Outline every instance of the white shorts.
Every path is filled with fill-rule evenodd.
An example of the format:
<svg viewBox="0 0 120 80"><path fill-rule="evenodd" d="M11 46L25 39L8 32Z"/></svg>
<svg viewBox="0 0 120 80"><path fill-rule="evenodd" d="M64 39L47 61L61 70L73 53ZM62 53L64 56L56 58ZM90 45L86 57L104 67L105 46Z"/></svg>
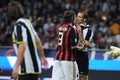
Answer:
<svg viewBox="0 0 120 80"><path fill-rule="evenodd" d="M79 74L78 76L79 72L78 74L78 68L76 62L68 61L60 61L56 60L53 62L55 62L53 66L52 75L52 80L79 80Z"/></svg>

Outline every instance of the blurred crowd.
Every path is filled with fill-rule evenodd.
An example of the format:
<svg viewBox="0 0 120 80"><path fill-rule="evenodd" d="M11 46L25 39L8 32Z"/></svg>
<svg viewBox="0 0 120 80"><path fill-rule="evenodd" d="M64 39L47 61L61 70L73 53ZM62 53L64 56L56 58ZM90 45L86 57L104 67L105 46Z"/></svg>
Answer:
<svg viewBox="0 0 120 80"><path fill-rule="evenodd" d="M60 26L63 22L62 18L63 16L64 11L67 10L71 9L75 11L77 14L77 12L82 10L89 14L89 20L88 22L92 28L94 32L94 36L89 46L91 48L96 47L94 48L103 49L108 49L110 45L112 45L120 47L120 0L15 0L21 2L24 8L26 15L26 17L30 19L31 20L33 25L41 40L44 48L56 48L57 41L56 40L56 28ZM4 0L2 1L0 0L0 46L12 46L12 41L11 37L13 26L13 25L9 19L8 18L7 9L7 5L11 0Z"/></svg>

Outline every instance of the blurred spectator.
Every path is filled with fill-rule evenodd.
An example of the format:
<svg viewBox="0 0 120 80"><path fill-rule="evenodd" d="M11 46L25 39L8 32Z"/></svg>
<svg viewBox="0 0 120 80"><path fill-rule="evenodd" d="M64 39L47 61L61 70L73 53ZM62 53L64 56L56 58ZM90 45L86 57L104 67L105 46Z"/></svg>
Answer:
<svg viewBox="0 0 120 80"><path fill-rule="evenodd" d="M58 17L59 18L57 15L53 15L53 23L55 23L55 26L59 21Z"/></svg>
<svg viewBox="0 0 120 80"><path fill-rule="evenodd" d="M106 0L103 4L102 9L102 11L108 13L109 11L110 4L110 0Z"/></svg>
<svg viewBox="0 0 120 80"><path fill-rule="evenodd" d="M106 27L106 23L103 19L100 23L99 21L99 26L98 30L100 31L105 35L107 33L108 29L107 25Z"/></svg>
<svg viewBox="0 0 120 80"><path fill-rule="evenodd" d="M44 40L43 37L44 39L43 35L44 37L42 28L39 27L37 31L37 33L43 45L44 41Z"/></svg>
<svg viewBox="0 0 120 80"><path fill-rule="evenodd" d="M113 35L115 35L120 34L120 25L115 21L113 22L112 20L110 24L110 29Z"/></svg>
<svg viewBox="0 0 120 80"><path fill-rule="evenodd" d="M65 10L71 9L77 12L80 10L86 11L84 12L89 14L89 24L91 25L95 35L92 41L94 42L90 43L95 46L97 47L95 48L108 48L109 45L112 45L120 46L120 40L119 42L120 34L120 0L15 0L21 2L24 7L24 9L26 13L26 15L32 22L36 31L38 32L39 36L42 40L42 44L43 44L45 48L55 48L56 42L56 34L55 29L59 27L63 22L61 19ZM8 46L10 45L12 40L11 41L10 35L11 37L11 32L12 30L8 28L12 27L11 23L8 19L7 14L7 3L13 0L3 0L0 4L0 44L2 46ZM4 43L1 43L2 42ZM117 44L118 42L118 45Z"/></svg>
<svg viewBox="0 0 120 80"><path fill-rule="evenodd" d="M37 19L34 19L32 22L33 25L35 30L37 31L39 28L39 24Z"/></svg>
<svg viewBox="0 0 120 80"><path fill-rule="evenodd" d="M56 26L55 25L52 21L52 19L53 18L49 17L48 16L47 21L43 26L43 30L45 34L45 35L49 36L49 31L48 30L50 26L51 28Z"/></svg>
<svg viewBox="0 0 120 80"><path fill-rule="evenodd" d="M8 39L7 41L7 36L6 38L5 34L1 33L3 34L0 34L0 45L3 46L11 46L11 43Z"/></svg>
<svg viewBox="0 0 120 80"><path fill-rule="evenodd" d="M102 31L97 31L97 34L94 35L96 46L96 48L105 49L106 47L106 41L104 37L104 33L103 35Z"/></svg>
<svg viewBox="0 0 120 80"><path fill-rule="evenodd" d="M0 23L3 22L7 23L8 21L6 9L6 7L0 7Z"/></svg>

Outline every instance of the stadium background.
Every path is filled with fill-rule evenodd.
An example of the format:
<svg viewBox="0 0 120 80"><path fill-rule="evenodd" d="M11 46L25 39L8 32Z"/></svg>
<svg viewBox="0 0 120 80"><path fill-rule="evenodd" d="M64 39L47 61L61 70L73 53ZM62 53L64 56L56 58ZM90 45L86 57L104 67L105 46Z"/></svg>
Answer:
<svg viewBox="0 0 120 80"><path fill-rule="evenodd" d="M120 80L120 75L119 77L120 71L120 63L119 58L117 59L113 59L104 55L105 51L109 51L109 46L112 45L120 47L120 0L15 0L21 2L24 8L26 15L31 21L33 23L34 27L38 34L42 42L45 52L45 54L48 58L49 63L52 65L53 58L55 53L56 45L56 36L55 31L56 27L59 27L63 22L62 18L63 14L64 11L70 9L74 10L76 12L83 10L89 15L89 23L94 31L94 36L89 46L90 70L90 80ZM9 79L10 73L14 65L16 59L15 54L11 46L12 46L11 33L12 33L13 25L9 19L8 18L7 9L7 5L11 0L0 0L0 66L3 70L3 72L0 72L0 80L5 80L7 79L2 79L8 76ZM48 66L51 68L47 70L49 71L43 71L43 74L39 75L42 77L46 77L50 78L51 76L51 72L52 66Z"/></svg>

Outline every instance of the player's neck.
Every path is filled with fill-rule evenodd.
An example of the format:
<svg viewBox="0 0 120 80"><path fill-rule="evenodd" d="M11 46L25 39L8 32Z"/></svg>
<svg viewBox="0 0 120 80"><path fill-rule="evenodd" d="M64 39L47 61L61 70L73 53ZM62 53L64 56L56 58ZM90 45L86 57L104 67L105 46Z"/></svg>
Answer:
<svg viewBox="0 0 120 80"><path fill-rule="evenodd" d="M88 24L85 22L79 24L82 24L86 26Z"/></svg>
<svg viewBox="0 0 120 80"><path fill-rule="evenodd" d="M71 26L73 26L73 24L71 23L68 24Z"/></svg>

